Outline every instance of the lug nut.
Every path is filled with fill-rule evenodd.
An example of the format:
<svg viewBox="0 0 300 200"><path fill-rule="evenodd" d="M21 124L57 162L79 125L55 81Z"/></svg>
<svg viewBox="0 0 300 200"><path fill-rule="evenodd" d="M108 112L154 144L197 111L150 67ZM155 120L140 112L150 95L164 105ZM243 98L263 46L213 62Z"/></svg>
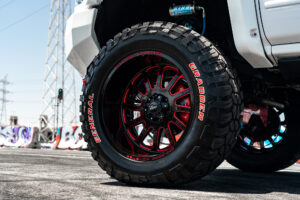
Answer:
<svg viewBox="0 0 300 200"><path fill-rule="evenodd" d="M168 104L166 103L162 103L162 107L164 108L168 108Z"/></svg>

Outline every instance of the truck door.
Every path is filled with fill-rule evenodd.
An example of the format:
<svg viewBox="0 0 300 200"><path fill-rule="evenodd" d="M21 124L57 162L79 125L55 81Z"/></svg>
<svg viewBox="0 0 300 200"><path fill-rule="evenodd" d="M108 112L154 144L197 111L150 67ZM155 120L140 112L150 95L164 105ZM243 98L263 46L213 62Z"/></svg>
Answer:
<svg viewBox="0 0 300 200"><path fill-rule="evenodd" d="M265 34L271 45L289 44L296 43L300 43L300 0L259 0L260 9L262 21L263 26Z"/></svg>

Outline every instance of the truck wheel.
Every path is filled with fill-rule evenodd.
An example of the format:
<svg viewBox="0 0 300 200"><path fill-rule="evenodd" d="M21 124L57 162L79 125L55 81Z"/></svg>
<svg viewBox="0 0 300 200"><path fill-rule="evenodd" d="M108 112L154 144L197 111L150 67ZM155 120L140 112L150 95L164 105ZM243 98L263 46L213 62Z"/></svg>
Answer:
<svg viewBox="0 0 300 200"><path fill-rule="evenodd" d="M241 97L235 74L231 70L225 60L208 40L191 30L173 23L157 22L149 22L131 27L116 35L113 40L108 41L106 47L102 48L101 52L92 63L84 80L81 110L82 129L86 134L85 138L88 143L93 157L109 175L123 182L142 185L171 185L180 184L206 175L215 169L225 158L234 146L240 127Z"/></svg>
<svg viewBox="0 0 300 200"><path fill-rule="evenodd" d="M254 172L272 172L287 168L298 161L300 154L300 145L299 123L298 116L300 111L299 106L292 106L284 110L279 110L273 107L261 107L254 105L250 105L243 112L244 117L241 132L236 145L233 151L227 160L232 165L242 170Z"/></svg>

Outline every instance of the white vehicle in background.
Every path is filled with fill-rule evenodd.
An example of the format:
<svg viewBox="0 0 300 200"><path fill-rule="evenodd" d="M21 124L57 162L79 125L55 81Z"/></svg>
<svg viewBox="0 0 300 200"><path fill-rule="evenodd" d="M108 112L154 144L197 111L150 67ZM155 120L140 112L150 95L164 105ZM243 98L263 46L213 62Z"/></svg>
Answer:
<svg viewBox="0 0 300 200"><path fill-rule="evenodd" d="M184 183L207 175L226 159L235 166L243 170L258 172L271 172L283 169L295 163L300 156L300 137L298 112L300 112L300 0L225 0L215 1L195 0L172 0L168 1L154 0L83 0L75 9L67 24L66 39L67 56L69 61L80 73L84 79L81 112L82 127L93 157L108 174L121 181L132 184L159 185L172 185Z"/></svg>

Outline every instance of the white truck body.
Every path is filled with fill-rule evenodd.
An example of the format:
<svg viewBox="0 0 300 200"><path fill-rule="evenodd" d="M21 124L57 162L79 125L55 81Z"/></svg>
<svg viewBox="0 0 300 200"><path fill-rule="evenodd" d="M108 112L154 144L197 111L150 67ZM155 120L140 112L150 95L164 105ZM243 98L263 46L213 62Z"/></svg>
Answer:
<svg viewBox="0 0 300 200"><path fill-rule="evenodd" d="M241 56L254 68L271 68L278 65L278 59L284 58L300 57L300 0L228 0L228 5L232 28L235 46ZM84 76L87 68L94 58L99 53L100 47L94 29L98 9L93 7L101 4L103 0L84 0L80 5L76 6L75 11L68 21L66 32L66 52L68 61Z"/></svg>

